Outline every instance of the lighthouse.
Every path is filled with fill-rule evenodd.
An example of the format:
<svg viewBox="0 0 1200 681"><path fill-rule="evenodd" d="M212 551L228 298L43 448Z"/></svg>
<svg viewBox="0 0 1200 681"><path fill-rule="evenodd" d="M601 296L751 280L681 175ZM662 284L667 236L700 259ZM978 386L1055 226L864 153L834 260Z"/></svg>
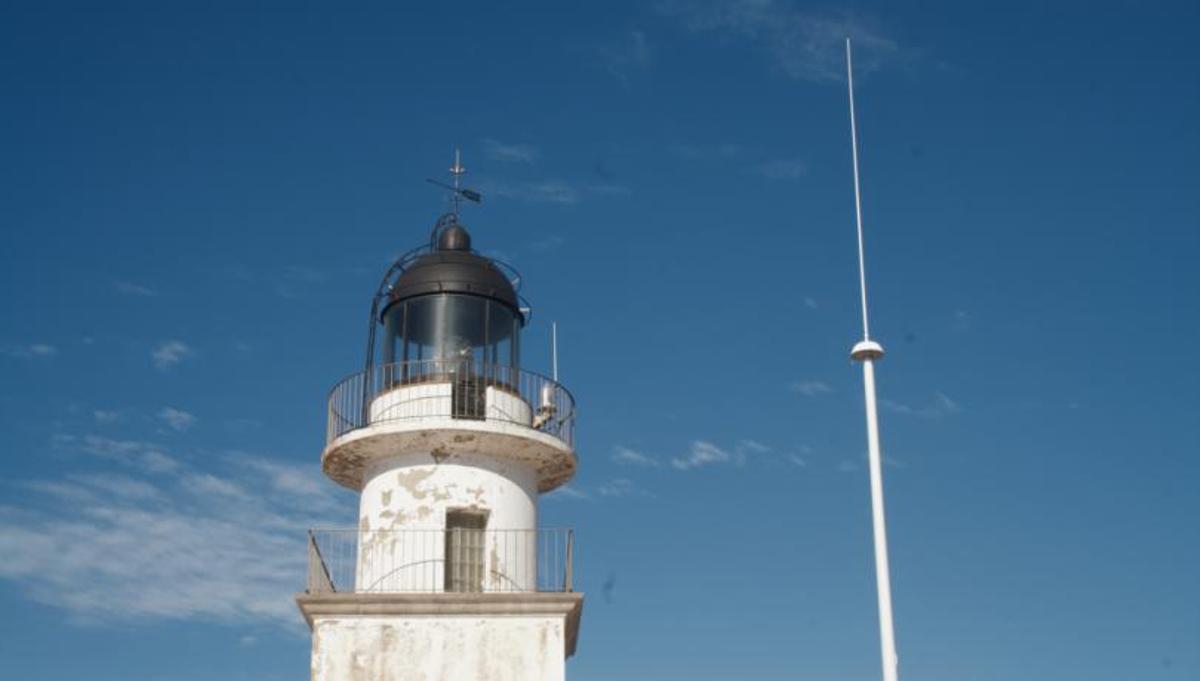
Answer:
<svg viewBox="0 0 1200 681"><path fill-rule="evenodd" d="M321 681L470 679L474 680L551 681L565 678L565 661L575 650L584 598L573 585L574 532L566 528L539 528L538 497L566 483L578 468L573 438L575 407L573 395L557 381L521 366L522 335L531 322L530 308L519 292L520 278L511 267L474 249L472 234L459 219L462 201L479 201L479 194L459 186L464 169L456 156L448 185L453 208L434 223L427 242L400 257L386 272L371 301L365 368L339 381L329 393L327 434L320 465L330 479L360 494L357 527L346 529L317 528L309 532L307 587L296 601L312 632L312 679Z"/></svg>

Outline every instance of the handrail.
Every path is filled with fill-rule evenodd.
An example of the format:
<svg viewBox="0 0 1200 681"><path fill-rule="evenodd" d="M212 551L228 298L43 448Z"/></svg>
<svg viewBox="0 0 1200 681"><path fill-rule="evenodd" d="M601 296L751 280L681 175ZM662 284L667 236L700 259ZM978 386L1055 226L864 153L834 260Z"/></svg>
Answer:
<svg viewBox="0 0 1200 681"><path fill-rule="evenodd" d="M308 593L411 593L468 592L572 592L574 578L574 530L563 528L500 530L472 530L459 528L393 530L315 529L309 531Z"/></svg>
<svg viewBox="0 0 1200 681"><path fill-rule="evenodd" d="M506 365L476 362L469 359L422 360L376 365L343 378L329 391L327 444L352 431L372 425L406 419L455 419L504 422L526 427L552 436L573 447L575 401L569 390L552 379L537 373Z"/></svg>

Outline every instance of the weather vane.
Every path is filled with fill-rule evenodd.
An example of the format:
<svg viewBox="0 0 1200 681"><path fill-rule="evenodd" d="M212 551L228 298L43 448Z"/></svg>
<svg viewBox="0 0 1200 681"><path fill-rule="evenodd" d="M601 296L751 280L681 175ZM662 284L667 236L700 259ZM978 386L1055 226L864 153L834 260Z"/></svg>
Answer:
<svg viewBox="0 0 1200 681"><path fill-rule="evenodd" d="M461 156L460 149L455 149L454 163L449 170L453 184L449 184L430 178L426 178L427 182L450 191L450 197L452 205L452 214L457 218L459 214L461 201L464 199L476 203L480 203L482 198L479 192L461 186L461 177L466 174L466 169L461 163Z"/></svg>

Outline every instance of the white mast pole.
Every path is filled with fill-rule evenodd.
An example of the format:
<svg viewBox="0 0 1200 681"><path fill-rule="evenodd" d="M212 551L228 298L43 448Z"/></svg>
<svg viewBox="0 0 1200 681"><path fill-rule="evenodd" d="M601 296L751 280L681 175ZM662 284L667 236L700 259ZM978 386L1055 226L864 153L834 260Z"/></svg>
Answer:
<svg viewBox="0 0 1200 681"><path fill-rule="evenodd" d="M874 361L884 355L882 345L870 340L865 267L865 256L858 157L858 146L855 115L851 42L847 36L846 50L856 218L863 331L863 339L852 348L851 358L862 363L864 381L875 559L883 680L898 681L898 660L895 643L882 478L882 458L880 448L874 369Z"/></svg>
<svg viewBox="0 0 1200 681"><path fill-rule="evenodd" d="M557 326L556 322L552 322L552 378L557 384L558 378L558 367L557 344Z"/></svg>

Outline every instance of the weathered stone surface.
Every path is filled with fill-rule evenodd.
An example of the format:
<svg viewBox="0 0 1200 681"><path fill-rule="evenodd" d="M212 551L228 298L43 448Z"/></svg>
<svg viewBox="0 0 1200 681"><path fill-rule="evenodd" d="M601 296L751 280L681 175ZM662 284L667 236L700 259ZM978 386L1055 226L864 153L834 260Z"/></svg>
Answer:
<svg viewBox="0 0 1200 681"><path fill-rule="evenodd" d="M565 677L565 658L574 652L582 605L582 595L574 593L536 594L349 594L303 595L296 598L313 631L312 678L316 681L422 681L445 680L500 681L562 681Z"/></svg>
<svg viewBox="0 0 1200 681"><path fill-rule="evenodd" d="M374 470L379 461L403 452L424 452L435 462L452 461L456 456L478 454L525 465L537 472L538 492L546 492L564 484L574 475L577 463L574 451L562 441L552 436L520 425L491 421L474 421L438 417L374 424L349 432L330 443L322 454L322 466L325 473L339 484L357 491L362 489L369 471Z"/></svg>

